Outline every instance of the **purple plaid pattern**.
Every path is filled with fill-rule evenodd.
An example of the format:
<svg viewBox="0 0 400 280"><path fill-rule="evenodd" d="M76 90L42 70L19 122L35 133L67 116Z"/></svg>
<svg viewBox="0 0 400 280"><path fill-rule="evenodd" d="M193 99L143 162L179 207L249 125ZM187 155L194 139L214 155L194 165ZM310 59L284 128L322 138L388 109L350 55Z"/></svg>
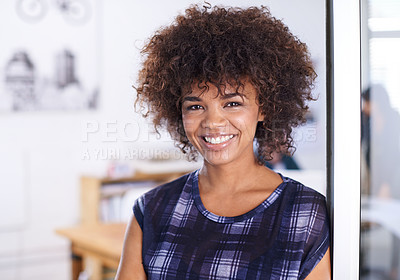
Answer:
<svg viewBox="0 0 400 280"><path fill-rule="evenodd" d="M289 178L282 176L283 182L266 200L250 212L234 217L221 217L206 210L201 201L198 186L198 170L148 192L137 200L133 208L135 216L143 231L143 263L148 279L304 279L322 258L329 246L329 223L324 197L317 192Z"/></svg>

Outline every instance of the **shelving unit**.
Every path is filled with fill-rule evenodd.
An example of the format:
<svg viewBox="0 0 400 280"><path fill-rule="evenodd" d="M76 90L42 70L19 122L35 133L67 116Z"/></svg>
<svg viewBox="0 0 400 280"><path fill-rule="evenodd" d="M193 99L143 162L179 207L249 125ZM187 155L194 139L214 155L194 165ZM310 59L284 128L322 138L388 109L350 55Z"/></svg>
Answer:
<svg viewBox="0 0 400 280"><path fill-rule="evenodd" d="M134 176L130 177L116 179L110 178L99 178L87 176L83 176L80 183L81 189L81 225L93 225L101 223L100 211L102 195L102 189L106 186L111 189L113 184L114 185L125 183L140 182L152 181L156 184L161 184L170 181L179 177L187 172L152 173L136 172Z"/></svg>

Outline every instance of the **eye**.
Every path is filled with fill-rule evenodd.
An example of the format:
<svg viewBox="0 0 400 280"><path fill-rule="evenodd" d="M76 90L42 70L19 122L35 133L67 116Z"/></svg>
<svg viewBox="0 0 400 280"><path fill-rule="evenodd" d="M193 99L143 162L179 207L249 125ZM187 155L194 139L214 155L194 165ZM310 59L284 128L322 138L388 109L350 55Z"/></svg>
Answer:
<svg viewBox="0 0 400 280"><path fill-rule="evenodd" d="M203 108L201 105L191 105L187 107L186 106L186 110L190 111L199 110Z"/></svg>
<svg viewBox="0 0 400 280"><path fill-rule="evenodd" d="M230 102L225 105L227 107L235 107L243 105L239 102Z"/></svg>

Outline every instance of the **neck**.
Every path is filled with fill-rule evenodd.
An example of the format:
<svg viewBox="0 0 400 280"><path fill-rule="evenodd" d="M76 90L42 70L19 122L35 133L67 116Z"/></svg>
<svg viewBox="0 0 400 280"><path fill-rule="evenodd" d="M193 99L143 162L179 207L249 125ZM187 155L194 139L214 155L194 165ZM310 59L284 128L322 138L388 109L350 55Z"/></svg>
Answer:
<svg viewBox="0 0 400 280"><path fill-rule="evenodd" d="M254 182L267 168L258 164L254 156L252 159L245 162L242 161L228 164L215 166L205 162L201 170L200 169L199 180L200 188L205 192L211 191L232 192L240 191L246 188Z"/></svg>

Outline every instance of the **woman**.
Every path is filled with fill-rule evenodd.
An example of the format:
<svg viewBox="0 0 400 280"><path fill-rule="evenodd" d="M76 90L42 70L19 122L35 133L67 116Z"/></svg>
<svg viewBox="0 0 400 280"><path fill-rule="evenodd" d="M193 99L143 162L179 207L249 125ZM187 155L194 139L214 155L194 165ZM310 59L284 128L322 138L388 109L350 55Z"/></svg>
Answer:
<svg viewBox="0 0 400 280"><path fill-rule="evenodd" d="M275 152L287 152L293 147L291 133L293 127L305 122L306 102L312 100L311 89L315 74L306 46L293 36L282 22L271 16L267 8L212 8L192 6L170 26L160 29L150 40L143 50L146 58L139 76L138 97L141 103L147 104L156 128L166 127L183 152L193 160L199 152L205 161L202 168L144 194L134 204L134 215L128 226L117 279L319 279L330 279L329 236L328 220L324 197L315 191L272 171L262 164ZM252 148L257 140L257 158Z"/></svg>

